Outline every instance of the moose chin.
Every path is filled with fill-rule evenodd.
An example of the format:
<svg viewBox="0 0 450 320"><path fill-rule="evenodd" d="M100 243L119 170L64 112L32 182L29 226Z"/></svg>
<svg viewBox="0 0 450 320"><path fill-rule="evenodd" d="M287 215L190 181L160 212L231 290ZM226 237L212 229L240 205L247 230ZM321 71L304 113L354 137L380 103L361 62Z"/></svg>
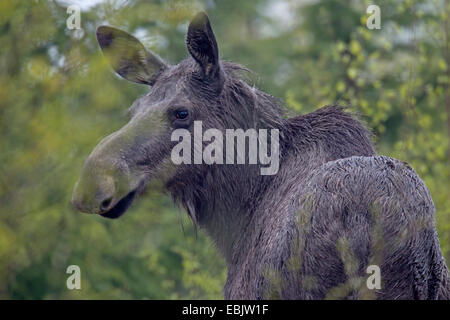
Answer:
<svg viewBox="0 0 450 320"><path fill-rule="evenodd" d="M240 76L248 70L237 64L220 60L218 46L207 15L201 11L190 22L185 43L190 56L176 65L170 65L146 48L132 34L104 25L97 29L97 39L105 57L117 73L125 79L151 87L149 93L135 101L130 108L130 120L124 127L103 139L87 158L73 194L72 202L79 210L115 219L123 214L151 181L159 181L172 196L175 202L182 205L194 223L206 231L226 259L228 272L224 293L226 299L321 299L325 298L360 299L450 299L450 277L440 247L435 224L435 209L429 190L411 167L404 162L376 154L369 132L358 119L340 106L326 106L311 113L289 118L279 100L245 82ZM273 175L260 175L262 163L173 163L171 153L177 142L171 139L173 131L182 128L193 134L194 121L201 121L205 130L214 129L224 133L228 129L278 130L279 169ZM381 285L375 290L369 289L366 282L368 267L380 269ZM190 144L191 152L195 152L195 144Z"/></svg>

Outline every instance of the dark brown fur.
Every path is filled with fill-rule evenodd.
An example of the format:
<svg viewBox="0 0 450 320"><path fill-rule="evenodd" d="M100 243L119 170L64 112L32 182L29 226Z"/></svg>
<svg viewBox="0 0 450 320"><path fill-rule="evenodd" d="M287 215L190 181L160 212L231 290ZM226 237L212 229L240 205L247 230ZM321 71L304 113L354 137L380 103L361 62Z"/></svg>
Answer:
<svg viewBox="0 0 450 320"><path fill-rule="evenodd" d="M131 119L128 125L104 139L88 158L72 201L80 210L99 213L106 217L116 218L126 210L134 198L152 180L161 179L176 202L183 206L196 225L206 230L226 259L229 271L224 291L226 299L253 299L272 298L295 299L354 298L403 299L450 299L450 283L447 266L441 253L435 225L435 209L429 192L423 182L408 165L392 158L376 155L368 132L359 120L338 106L328 106L306 115L288 119L277 99L247 84L238 74L246 69L235 64L219 60L217 45L207 16L201 12L190 25L186 45L192 57L175 66L166 65L155 55L145 51L135 38L114 28L102 27L98 30L99 43L110 58L115 58L113 49L128 52L122 45L129 42L131 53L126 57L147 57L133 62L120 56L112 64L121 75L129 80L153 85L150 93L138 99L130 109ZM188 110L192 119L182 125L192 131L192 120L201 120L205 129L278 129L280 133L280 171L274 176L261 176L259 165L201 165L181 164L171 171L163 165L175 143L170 141L170 134L180 123L171 116L178 105ZM372 290L366 286L368 265L380 266L381 274L381 289Z"/></svg>

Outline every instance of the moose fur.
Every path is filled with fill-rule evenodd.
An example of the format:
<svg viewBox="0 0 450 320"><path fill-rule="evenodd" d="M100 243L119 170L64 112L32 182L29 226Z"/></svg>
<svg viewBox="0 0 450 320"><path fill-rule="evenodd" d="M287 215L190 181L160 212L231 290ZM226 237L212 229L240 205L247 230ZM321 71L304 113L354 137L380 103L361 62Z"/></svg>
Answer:
<svg viewBox="0 0 450 320"><path fill-rule="evenodd" d="M150 181L160 176L175 202L183 206L196 225L206 230L226 259L228 272L224 293L226 299L258 299L271 298L294 299L376 299L450 299L450 283L448 270L441 252L435 224L435 209L429 192L424 183L408 164L388 157L376 155L369 132L357 118L342 107L328 106L301 116L287 117L279 100L249 85L239 76L246 68L219 59L217 44L208 19L202 12L189 25L187 47L191 57L172 67L137 43L135 38L119 30L108 27L99 27L98 40L104 52L127 43L140 53L117 59L109 53L105 55L116 59L111 63L118 73L129 80L152 85L150 93L136 101L131 108L133 118L126 127L104 139L88 158L72 201L80 210L99 213L107 217L116 217L126 210L136 194L141 192ZM163 116L173 105L190 105L189 111L208 128L278 129L280 133L280 169L276 175L260 176L260 165L194 165L182 164L170 170L164 161L170 152L170 131L179 124L178 120L163 125ZM372 265L379 266L381 273L381 288L370 290L367 285L367 268ZM146 177L129 185L125 193L118 191L117 182L123 175ZM148 57L129 67L128 57ZM158 129L144 135L143 129L158 125ZM191 128L192 121L183 123L184 127ZM135 139L124 139L132 134L137 135Z"/></svg>

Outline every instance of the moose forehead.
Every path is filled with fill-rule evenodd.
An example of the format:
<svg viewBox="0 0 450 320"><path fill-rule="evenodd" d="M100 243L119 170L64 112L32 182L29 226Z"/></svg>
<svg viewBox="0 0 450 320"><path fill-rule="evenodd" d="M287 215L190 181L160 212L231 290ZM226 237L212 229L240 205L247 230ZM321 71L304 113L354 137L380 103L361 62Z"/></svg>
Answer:
<svg viewBox="0 0 450 320"><path fill-rule="evenodd" d="M198 101L199 96L205 99L203 94L208 86L208 83L199 82L197 75L200 71L193 60L189 58L176 65L169 67L160 74L156 79L155 83L147 94L136 99L130 107L128 113L132 116L153 108L162 108L170 106L191 106L194 99Z"/></svg>
<svg viewBox="0 0 450 320"><path fill-rule="evenodd" d="M173 104L185 105L189 102L189 98L193 93L188 89L189 77L185 74L181 73L179 69L184 69L182 66L178 65L169 68L159 75L155 83L148 93L136 99L130 107L128 111L130 115L134 115L149 109L150 108L166 107Z"/></svg>

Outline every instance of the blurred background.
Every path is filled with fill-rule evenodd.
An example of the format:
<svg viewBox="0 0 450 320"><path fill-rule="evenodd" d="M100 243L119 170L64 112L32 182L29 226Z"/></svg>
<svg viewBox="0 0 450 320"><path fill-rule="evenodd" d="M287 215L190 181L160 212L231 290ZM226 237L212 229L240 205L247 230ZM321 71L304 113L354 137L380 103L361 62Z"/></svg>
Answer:
<svg viewBox="0 0 450 320"><path fill-rule="evenodd" d="M450 261L450 92L449 84L450 56L450 3L444 0L382 0L372 1L298 0L206 1L92 0L85 1L1 0L0 5L0 299L221 299L226 273L224 261L202 230L196 235L192 225L183 212L179 213L168 196L150 191L117 221L76 212L70 205L71 193L86 157L101 139L127 123L126 110L135 99L149 88L122 80L108 69L94 37L97 25L108 24L131 32L167 61L174 64L188 56L184 41L189 20L200 10L207 11L217 38L221 57L244 65L257 73L251 80L258 87L282 99L294 113L307 113L327 104L337 103L352 106L374 133L378 152L410 163L430 188L436 207L437 226L442 249L449 265ZM381 30L368 30L366 8L371 3L381 7ZM81 290L68 290L66 268L73 264L81 268ZM81 8L81 29L70 30L65 21L71 16L66 10L72 4Z"/></svg>

